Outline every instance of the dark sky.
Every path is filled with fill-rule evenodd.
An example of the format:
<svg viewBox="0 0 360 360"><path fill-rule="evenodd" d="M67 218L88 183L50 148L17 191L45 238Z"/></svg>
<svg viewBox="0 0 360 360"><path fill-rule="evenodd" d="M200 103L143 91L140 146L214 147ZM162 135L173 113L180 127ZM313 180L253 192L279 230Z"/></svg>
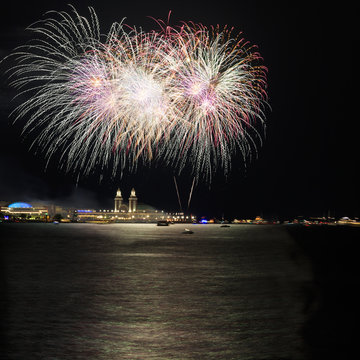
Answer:
<svg viewBox="0 0 360 360"><path fill-rule="evenodd" d="M235 217L252 217L259 214L266 216L323 215L329 211L336 216L359 216L358 142L355 127L358 115L354 89L356 69L354 61L355 41L355 11L349 1L324 5L320 2L246 1L239 0L214 3L207 1L171 1L131 2L102 0L97 2L72 1L81 14L87 15L86 6L94 6L104 34L112 23L126 17L129 24L135 24L149 31L155 23L147 16L165 19L171 9L173 26L182 20L200 22L206 25L230 25L243 32L245 38L258 46L268 70L268 93L271 110L267 110L266 136L257 157L245 169L240 158L234 159L230 176L216 175L211 185L201 182L195 187L190 210L199 215L225 216L231 219ZM56 161L44 172L45 159L28 150L30 142L21 137L22 122L13 125L9 115L15 104L9 100L15 94L7 85L6 76L2 75L0 98L0 137L1 141L0 164L0 200L38 200L84 207L107 208L112 207L115 190L120 186L126 198L132 186L136 188L139 200L161 209L177 211L179 207L174 185L172 170L167 168L140 169L137 173L114 179L106 176L99 184L99 176L82 177L76 187L76 177L57 169ZM25 27L40 19L47 10L68 10L67 1L36 1L23 5L13 2L3 7L0 38L0 57L6 56L12 48L25 42L27 38ZM187 202L192 180L185 172L178 180L183 206ZM6 69L2 63L1 73Z"/></svg>

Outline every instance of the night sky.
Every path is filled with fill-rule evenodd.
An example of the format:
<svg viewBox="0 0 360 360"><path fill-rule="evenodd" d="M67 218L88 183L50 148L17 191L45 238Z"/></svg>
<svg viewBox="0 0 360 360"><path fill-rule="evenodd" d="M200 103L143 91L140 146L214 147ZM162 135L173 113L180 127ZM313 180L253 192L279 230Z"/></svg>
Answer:
<svg viewBox="0 0 360 360"><path fill-rule="evenodd" d="M190 210L198 215L214 216L232 219L261 215L265 217L322 216L329 213L333 216L359 216L358 140L355 126L358 119L358 103L355 97L355 77L357 69L354 62L355 40L355 3L345 2L324 5L319 2L228 1L211 4L207 1L168 1L130 2L104 1L71 1L79 13L87 17L87 6L93 6L100 20L102 33L106 33L112 23L126 17L127 23L142 26L145 31L156 26L149 16L165 19L171 9L171 25L177 25L179 21L192 21L210 25L231 25L253 44L257 44L268 70L268 90L270 109L266 110L266 135L256 157L245 168L240 156L234 158L231 174L226 178L219 172L211 184L199 182L194 190ZM21 130L24 123L14 123L9 115L16 105L11 99L15 93L9 87L4 73L6 66L1 63L0 100L0 200L15 201L43 201L79 207L112 208L115 191L120 185L124 198L129 197L130 189L134 186L140 201L168 211L177 211L179 206L174 184L172 169L163 167L139 168L138 172L113 179L105 173L100 183L98 174L77 180L75 176L58 169L56 160L44 171L46 160L28 149L32 139L22 139ZM30 35L24 28L42 17L47 10L70 11L66 1L31 1L20 6L17 1L3 6L0 37L0 58L4 57L16 46L25 43ZM184 209L187 202L192 180L187 171L177 179Z"/></svg>

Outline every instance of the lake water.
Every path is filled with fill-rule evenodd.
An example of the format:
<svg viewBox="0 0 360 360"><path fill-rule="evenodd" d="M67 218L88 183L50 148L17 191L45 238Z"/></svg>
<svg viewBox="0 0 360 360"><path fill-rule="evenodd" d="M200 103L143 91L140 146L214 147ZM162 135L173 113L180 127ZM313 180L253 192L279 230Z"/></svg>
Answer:
<svg viewBox="0 0 360 360"><path fill-rule="evenodd" d="M312 280L309 262L283 226L257 225L232 225L228 228L222 228L218 225L173 225L161 228L154 224L0 224L2 280L2 319L3 349L0 359L30 360L96 359L104 360L125 359L176 359L293 360L309 358L301 331L307 319L305 309L307 299L304 290ZM182 234L185 226L193 230L194 234Z"/></svg>

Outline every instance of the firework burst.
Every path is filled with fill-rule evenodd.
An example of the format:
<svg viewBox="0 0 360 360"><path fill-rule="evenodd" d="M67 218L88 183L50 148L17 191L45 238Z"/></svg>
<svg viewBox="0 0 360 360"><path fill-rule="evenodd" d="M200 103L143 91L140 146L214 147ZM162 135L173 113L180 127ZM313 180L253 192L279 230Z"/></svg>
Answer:
<svg viewBox="0 0 360 360"><path fill-rule="evenodd" d="M171 56L175 62L176 72L173 80L179 91L179 102L184 121L179 129L179 139L178 150L185 154L177 163L180 168L188 161L192 162L195 172L210 177L214 168L221 166L226 173L230 167L232 154L239 148L245 158L251 155L252 150L256 149L255 143L250 134L258 135L253 125L257 122L264 124L264 115L262 108L266 99L266 67L259 65L261 58L255 47L250 47L243 39L231 38L231 30L215 28L208 29L202 25L192 24L185 24L178 30L166 26L164 32L176 50Z"/></svg>
<svg viewBox="0 0 360 360"><path fill-rule="evenodd" d="M209 180L216 169L221 168L225 173L229 171L233 153L240 150L246 160L256 148L253 137L258 135L254 123L264 124L263 107L266 103L266 70L256 49L238 37L232 38L232 30L206 27L186 22L177 29L165 25L160 32L154 31L147 33L126 26L122 23L114 23L107 36L101 36L95 12L90 7L90 20L80 16L74 9L72 14L62 12L51 18L30 27L38 36L34 43L18 48L14 53L18 64L11 69L11 85L30 98L15 110L16 118L27 117L26 132L39 128L40 132L34 143L46 152L49 159L56 153L61 152L61 164L69 171L81 171L88 173L99 166L103 168L111 164L114 174L127 168L134 171L139 161L145 164L163 162L180 172L187 166L191 167L195 177L203 177Z"/></svg>

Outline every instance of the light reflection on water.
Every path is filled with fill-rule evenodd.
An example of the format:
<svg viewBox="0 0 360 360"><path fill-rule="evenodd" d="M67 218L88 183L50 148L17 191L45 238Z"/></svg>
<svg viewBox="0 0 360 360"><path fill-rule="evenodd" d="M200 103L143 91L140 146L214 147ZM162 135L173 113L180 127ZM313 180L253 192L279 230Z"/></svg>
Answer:
<svg viewBox="0 0 360 360"><path fill-rule="evenodd" d="M6 306L5 311L6 359L222 359L305 359L300 331L305 320L303 312L304 302L303 285L310 280L309 264L281 226L234 225L229 228L222 228L218 225L174 225L167 227L158 227L153 224L120 224L106 225L84 224L7 224L1 226L3 260L6 277ZM182 234L183 229L190 226L194 234Z"/></svg>

